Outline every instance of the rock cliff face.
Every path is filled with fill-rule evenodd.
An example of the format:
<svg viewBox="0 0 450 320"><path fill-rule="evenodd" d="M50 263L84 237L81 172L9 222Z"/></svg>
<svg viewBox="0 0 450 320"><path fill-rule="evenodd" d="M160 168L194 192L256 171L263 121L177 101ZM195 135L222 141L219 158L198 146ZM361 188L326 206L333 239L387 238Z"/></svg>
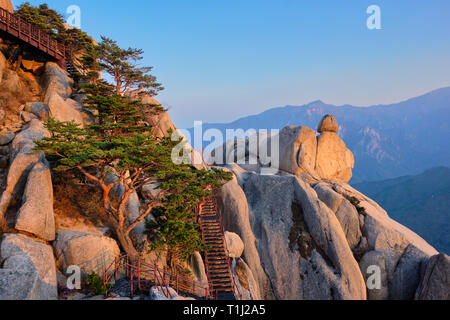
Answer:
<svg viewBox="0 0 450 320"><path fill-rule="evenodd" d="M244 299L449 299L449 257L439 253L416 234L389 218L388 214L376 203L348 185L354 163L353 156L337 133L340 127L333 116L325 116L315 131L304 126L285 127L277 136L258 134L259 147L275 138L279 140L280 161L278 173L270 175L261 175L262 170L268 161L248 149L242 154L233 149L224 155L225 159L244 160L256 157L257 165L229 163L222 168L233 172L234 178L217 192L218 206L222 213L232 271L239 295ZM64 289L66 285L65 273L68 267L76 265L83 269L84 274L94 271L100 273L121 253L117 243L98 225L81 225L72 220L64 224L56 222L61 218L54 210L54 193L49 165L43 154L30 154L35 141L50 135L43 124L50 116L63 121L74 121L83 126L91 120L91 115L82 108L81 97L73 92L73 81L54 63L49 62L39 71L27 71L13 72L4 56L0 52L0 86L17 91L20 87L26 97L33 97L36 89L42 99L33 98L20 104L6 100L10 105L2 109L0 135L0 217L6 217L6 231L0 238L0 299L58 299L58 289ZM175 128L166 112L159 116L147 115L146 121L155 128L155 135L162 137ZM133 217L138 212L140 203L155 192L155 185L150 183L132 197L127 205L128 216ZM186 265L198 281L208 283L201 253L195 253ZM136 230L134 240L141 245L144 254L146 242L142 226ZM137 95L132 92L129 96L142 99L146 103L159 104L152 97ZM164 257L152 257L161 265L165 264ZM238 142L232 141L226 144L237 148ZM120 193L122 189L118 185L115 192ZM111 184L115 177L111 173Z"/></svg>
<svg viewBox="0 0 450 320"><path fill-rule="evenodd" d="M388 214L376 203L348 185L354 163L353 156L337 135L338 125L333 116L325 116L318 128L319 136L311 129L304 127L287 127L280 132L280 171L276 175L267 176L259 174L259 170L244 170L245 165L229 164L225 165L236 177L217 192L226 230L239 234L244 244L243 258L257 283L259 296L269 299L403 299L424 298L434 296L445 297L449 289L437 284L448 271L448 257L435 258L438 252L415 233L389 218ZM375 271L377 281L373 284Z"/></svg>

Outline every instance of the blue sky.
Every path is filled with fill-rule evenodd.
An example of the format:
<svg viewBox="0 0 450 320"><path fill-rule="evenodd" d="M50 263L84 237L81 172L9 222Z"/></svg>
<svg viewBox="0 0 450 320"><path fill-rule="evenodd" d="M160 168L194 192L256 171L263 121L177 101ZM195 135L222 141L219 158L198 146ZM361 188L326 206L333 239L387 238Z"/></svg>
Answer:
<svg viewBox="0 0 450 320"><path fill-rule="evenodd" d="M94 0L31 0L33 6L47 1L49 6L63 13L69 5L75 4L81 8L82 28L97 39L103 34L118 41L121 46L142 48L145 52L144 64L154 66L154 73L167 89L156 98L170 109L169 113L178 127L192 127L194 119L209 122L227 122L246 115L258 113L272 107L288 105L300 105L319 99L325 102L339 105L347 103L362 106L397 102L441 87L450 86L450 18L450 0L388 0L316 0L190 0L140 0L128 1ZM373 3L381 7L382 30L367 30L367 7ZM15 6L23 1L12 0Z"/></svg>

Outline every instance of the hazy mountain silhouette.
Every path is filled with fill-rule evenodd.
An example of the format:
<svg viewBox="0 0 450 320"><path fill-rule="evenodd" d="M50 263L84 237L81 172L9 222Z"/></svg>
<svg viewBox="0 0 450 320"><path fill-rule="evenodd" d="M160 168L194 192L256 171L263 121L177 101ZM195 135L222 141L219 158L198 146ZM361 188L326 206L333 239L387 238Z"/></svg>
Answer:
<svg viewBox="0 0 450 320"><path fill-rule="evenodd" d="M408 176L382 181L357 184L354 186L361 192L372 198L384 208L393 219L410 228L419 234L439 251L449 254L450 250L450 168L444 167L437 167L415 176Z"/></svg>
<svg viewBox="0 0 450 320"><path fill-rule="evenodd" d="M352 183L382 180L408 175L418 174L429 168L450 165L450 150L448 140L450 136L450 87L434 90L429 93L403 102L390 105L379 105L368 107L357 107L349 105L335 106L318 101L302 106L287 106L270 109L257 115L248 116L226 124L204 124L204 129L215 128L220 130L225 134L225 129L280 129L289 125L305 125L313 129L325 114L333 114L337 119L340 126L339 134L354 153L356 162Z"/></svg>

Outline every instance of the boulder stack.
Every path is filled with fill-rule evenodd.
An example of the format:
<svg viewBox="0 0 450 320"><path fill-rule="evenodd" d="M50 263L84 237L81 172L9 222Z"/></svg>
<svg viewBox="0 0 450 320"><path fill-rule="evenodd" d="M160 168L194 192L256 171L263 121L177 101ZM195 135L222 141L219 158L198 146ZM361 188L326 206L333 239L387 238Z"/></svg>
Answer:
<svg viewBox="0 0 450 320"><path fill-rule="evenodd" d="M317 130L319 133L328 132L338 133L339 127L337 121L334 116L330 115L325 115L319 124Z"/></svg>

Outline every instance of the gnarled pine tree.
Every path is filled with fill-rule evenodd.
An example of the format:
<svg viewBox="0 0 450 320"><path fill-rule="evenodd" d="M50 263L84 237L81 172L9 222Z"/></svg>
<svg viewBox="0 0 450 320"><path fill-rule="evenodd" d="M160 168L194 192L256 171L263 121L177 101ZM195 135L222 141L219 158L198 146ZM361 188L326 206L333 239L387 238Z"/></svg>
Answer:
<svg viewBox="0 0 450 320"><path fill-rule="evenodd" d="M35 151L44 151L55 171L78 170L89 180L97 185L103 193L103 207L108 221L123 249L133 260L139 256L130 237L130 232L153 211L156 217L156 224L151 225L152 248L166 247L169 251L169 256L187 258L191 252L203 249L201 238L195 214L195 208L199 199L209 193L209 189L219 187L223 181L230 178L230 174L216 170L198 170L188 165L175 165L172 160L172 150L179 141L173 141L169 138L155 139L151 133L151 128L144 124L141 111L147 108L156 113L163 112L163 107L154 105L146 105L139 101L133 100L118 93L118 88L125 88L122 84L96 80L82 87L82 91L88 95L83 106L96 112L97 118L95 122L83 128L72 122L60 122L50 119L46 125L52 136L36 143ZM123 50L109 40L99 45L101 49L96 52L98 61L115 61L111 68L106 68L103 64L99 64L100 70L114 73L119 72L114 79L126 79L127 87L152 90L161 86L151 82L154 78L129 62L128 50ZM149 200L137 219L128 222L126 205L131 195L150 182L158 184L159 193ZM123 186L123 192L116 201L111 201L112 190L119 185ZM116 182L108 184L107 174L114 173L117 177ZM104 49L110 46L115 48Z"/></svg>

